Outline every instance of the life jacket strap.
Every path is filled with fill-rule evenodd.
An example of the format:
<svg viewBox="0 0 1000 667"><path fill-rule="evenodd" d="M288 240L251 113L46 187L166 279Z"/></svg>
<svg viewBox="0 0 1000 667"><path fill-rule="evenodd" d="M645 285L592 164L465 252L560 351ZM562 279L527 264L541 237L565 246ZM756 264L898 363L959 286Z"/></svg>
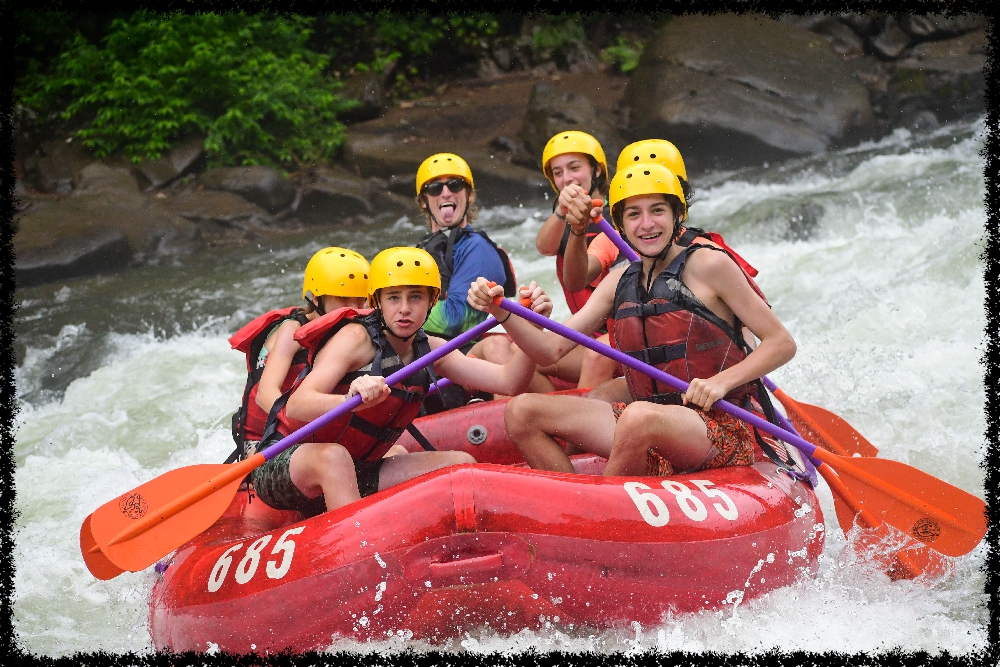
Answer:
<svg viewBox="0 0 1000 667"><path fill-rule="evenodd" d="M628 355L650 365L658 365L686 357L687 344L683 343L679 344L657 346L634 351L627 352Z"/></svg>

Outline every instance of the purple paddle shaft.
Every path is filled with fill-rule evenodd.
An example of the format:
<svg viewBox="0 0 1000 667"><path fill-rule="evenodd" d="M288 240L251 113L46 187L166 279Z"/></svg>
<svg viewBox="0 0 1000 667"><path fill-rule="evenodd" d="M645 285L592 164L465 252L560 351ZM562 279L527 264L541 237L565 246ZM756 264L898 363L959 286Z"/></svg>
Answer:
<svg viewBox="0 0 1000 667"><path fill-rule="evenodd" d="M497 322L495 318L489 316L485 321L460 335L424 356L417 359L384 380L390 386L405 379L418 370L435 362L495 326ZM263 450L264 460L270 460L292 445L296 444L324 426L362 404L361 395L352 397L333 409Z"/></svg>
<svg viewBox="0 0 1000 667"><path fill-rule="evenodd" d="M597 224L616 246L626 258L633 262L640 260L639 256L633 248L629 246L618 232L602 216L597 222ZM791 432L797 432L782 414L777 413L778 419L782 427ZM768 390L773 392L777 387L768 377L761 378Z"/></svg>
<svg viewBox="0 0 1000 667"><path fill-rule="evenodd" d="M503 299L500 306L504 309L529 321L590 349L666 384L679 392L685 392L689 384L658 369L563 325L555 321L551 320L507 299ZM755 426L759 429L794 446L810 458L817 447L795 434L779 427L727 401L721 400L714 403L719 409Z"/></svg>
<svg viewBox="0 0 1000 667"><path fill-rule="evenodd" d="M620 235L602 215L596 223L627 259L632 262L639 261L639 256L634 249L630 247Z"/></svg>

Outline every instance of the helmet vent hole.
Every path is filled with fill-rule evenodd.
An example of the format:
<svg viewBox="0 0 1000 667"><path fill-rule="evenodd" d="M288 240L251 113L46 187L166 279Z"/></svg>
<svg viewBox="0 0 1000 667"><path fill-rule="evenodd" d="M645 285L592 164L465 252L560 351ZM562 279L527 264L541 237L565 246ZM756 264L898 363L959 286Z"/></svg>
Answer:
<svg viewBox="0 0 1000 667"><path fill-rule="evenodd" d="M364 279L368 280L368 274L362 274L364 275Z"/></svg>
<svg viewBox="0 0 1000 667"><path fill-rule="evenodd" d="M348 277L353 280L355 278L355 274L351 273Z"/></svg>
<svg viewBox="0 0 1000 667"><path fill-rule="evenodd" d="M632 178L633 174L630 173L626 175L626 178Z"/></svg>
<svg viewBox="0 0 1000 667"><path fill-rule="evenodd" d="M415 260L414 262L415 266L420 266L420 262L419 260Z"/></svg>
<svg viewBox="0 0 1000 667"><path fill-rule="evenodd" d="M648 170L644 170L644 175L650 175L650 172Z"/></svg>
<svg viewBox="0 0 1000 667"><path fill-rule="evenodd" d="M403 262L401 261L397 261L397 265L398 267L402 267L403 266Z"/></svg>
<svg viewBox="0 0 1000 667"><path fill-rule="evenodd" d="M342 253L339 255L342 257L346 257L346 254Z"/></svg>

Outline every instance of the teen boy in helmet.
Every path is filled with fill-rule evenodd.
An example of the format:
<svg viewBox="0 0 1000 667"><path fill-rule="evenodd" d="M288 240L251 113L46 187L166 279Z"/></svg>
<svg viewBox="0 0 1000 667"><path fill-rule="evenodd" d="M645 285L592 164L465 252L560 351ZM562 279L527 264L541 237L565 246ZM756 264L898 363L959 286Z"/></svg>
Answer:
<svg viewBox="0 0 1000 667"><path fill-rule="evenodd" d="M306 306L270 311L250 322L230 338L230 345L247 355L248 376L241 407L233 417L233 436L237 446L229 461L246 458L259 443L266 424L268 413L277 398L291 386L305 366L306 352L293 338L293 334L302 326L327 313L345 307L364 308L367 303L369 262L355 251L337 247L328 247L316 252L305 267L302 296Z"/></svg>
<svg viewBox="0 0 1000 667"><path fill-rule="evenodd" d="M691 383L682 395L630 369L626 374L631 403L611 404L591 399L560 396L528 395L513 398L504 413L508 431L532 467L570 472L574 469L553 434L608 459L605 475L671 474L724 466L752 464L755 437L751 427L712 406L722 398L747 405L755 392L755 381L793 358L796 345L788 332L750 285L743 271L726 251L706 245L679 246L675 242L685 210L685 198L675 175L659 164L637 164L616 173L610 192L613 222L642 257L639 261L615 270L599 285L585 305L565 324L588 335L613 315L614 346ZM543 332L514 316L503 325L518 345L540 363L553 363L576 345L554 334ZM487 312L501 312L492 302L495 290L481 280L468 291L470 304ZM741 337L743 324L762 341L752 353Z"/></svg>
<svg viewBox="0 0 1000 667"><path fill-rule="evenodd" d="M441 338L427 335L422 328L440 294L440 275L433 259L425 250L414 248L392 248L379 253L372 262L369 280L369 301L374 310L330 313L299 329L295 339L309 352L308 372L287 396L287 403L272 414L274 435L265 434L265 444L324 414L354 395L362 395L363 403L351 413L317 431L309 441L289 448L253 473L252 480L256 493L266 504L279 509L292 509L312 514L333 509L422 474L445 466L475 462L471 456L462 452L434 451L381 458L419 411L420 405L429 386L439 374L471 388L511 395L524 390L534 370L534 363L519 351L504 367L454 352L390 388L384 378L446 342ZM531 295L535 306L543 294L537 287Z"/></svg>
<svg viewBox="0 0 1000 667"><path fill-rule="evenodd" d="M542 161L543 171L558 196L551 215L543 224L536 238L536 246L541 254L556 257L556 273L571 313L577 313L618 259L619 251L594 222L590 215L593 197L602 197L607 193L608 169L603 147L592 135L569 129L550 138L543 150ZM594 387L614 377L617 367L613 362L584 348L576 350L553 369L541 369L564 379L577 381L580 387Z"/></svg>
<svg viewBox="0 0 1000 667"><path fill-rule="evenodd" d="M434 257L442 277L441 297L432 310L424 328L428 333L444 338L453 338L483 321L485 316L469 306L465 299L466 286L481 276L503 285L506 296L514 296L517 291L512 264L507 254L492 241L486 233L471 227L477 213L473 175L466 161L454 153L439 153L426 158L418 169L416 177L417 204L422 210L432 231L416 244ZM502 364L510 360L510 342L503 336L493 336L462 349L479 358ZM461 386L452 385L441 390L425 407L432 411L464 405L471 395ZM552 391L552 385L540 375L535 375L528 391Z"/></svg>

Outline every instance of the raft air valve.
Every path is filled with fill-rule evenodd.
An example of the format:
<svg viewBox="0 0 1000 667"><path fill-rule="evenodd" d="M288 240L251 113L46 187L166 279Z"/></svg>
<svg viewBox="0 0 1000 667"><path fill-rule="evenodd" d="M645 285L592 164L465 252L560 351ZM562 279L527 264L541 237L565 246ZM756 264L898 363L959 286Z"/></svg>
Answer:
<svg viewBox="0 0 1000 667"><path fill-rule="evenodd" d="M474 445L479 445L486 441L488 435L488 431L484 426L476 424L469 428L467 434L467 438L470 443Z"/></svg>

